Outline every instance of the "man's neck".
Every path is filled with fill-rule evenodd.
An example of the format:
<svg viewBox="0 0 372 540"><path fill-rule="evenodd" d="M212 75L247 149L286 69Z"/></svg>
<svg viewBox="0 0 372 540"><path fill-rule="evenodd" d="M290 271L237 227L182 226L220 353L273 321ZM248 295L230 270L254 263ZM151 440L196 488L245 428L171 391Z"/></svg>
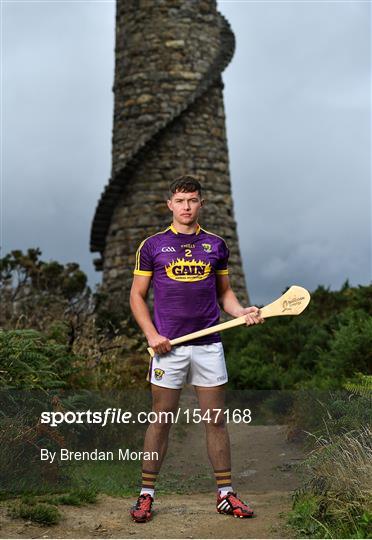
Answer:
<svg viewBox="0 0 372 540"><path fill-rule="evenodd" d="M178 232L184 234L194 234L196 231L198 227L198 223L196 222L192 224L188 225L181 224L173 220L172 224L173 228Z"/></svg>

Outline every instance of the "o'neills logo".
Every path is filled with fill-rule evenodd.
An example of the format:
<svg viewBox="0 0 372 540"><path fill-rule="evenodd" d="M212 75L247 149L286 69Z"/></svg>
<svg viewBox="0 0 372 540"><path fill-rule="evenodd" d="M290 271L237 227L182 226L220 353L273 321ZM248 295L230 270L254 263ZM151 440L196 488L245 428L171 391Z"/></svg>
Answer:
<svg viewBox="0 0 372 540"><path fill-rule="evenodd" d="M174 280L187 282L192 281L197 281L202 280L207 278L211 271L211 264L200 260L199 261L193 260L188 260L177 258L177 261L172 261L169 265L165 266L165 269L168 277Z"/></svg>
<svg viewBox="0 0 372 540"><path fill-rule="evenodd" d="M282 304L282 312L289 311L291 311L293 307L301 305L301 304L304 299L304 297L295 297L292 299L288 300L284 300Z"/></svg>

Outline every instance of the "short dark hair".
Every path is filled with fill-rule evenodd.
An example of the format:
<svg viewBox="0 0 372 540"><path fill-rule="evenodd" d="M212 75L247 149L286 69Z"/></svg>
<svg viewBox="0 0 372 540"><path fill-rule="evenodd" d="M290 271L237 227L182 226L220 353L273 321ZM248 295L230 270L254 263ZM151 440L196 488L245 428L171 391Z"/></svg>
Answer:
<svg viewBox="0 0 372 540"><path fill-rule="evenodd" d="M169 193L170 197L177 192L183 192L185 193L197 191L200 197L202 196L202 189L201 185L199 181L196 176L190 175L183 175L178 177L172 181L169 187Z"/></svg>

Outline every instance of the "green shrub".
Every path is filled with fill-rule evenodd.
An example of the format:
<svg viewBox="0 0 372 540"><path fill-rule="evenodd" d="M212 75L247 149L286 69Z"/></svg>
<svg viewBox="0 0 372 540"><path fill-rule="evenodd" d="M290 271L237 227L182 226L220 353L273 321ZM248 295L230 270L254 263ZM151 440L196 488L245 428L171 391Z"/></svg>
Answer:
<svg viewBox="0 0 372 540"><path fill-rule="evenodd" d="M291 422L295 427L303 432L311 432L315 438L320 437L325 433L325 425L327 435L332 436L341 435L354 430L359 430L361 426L369 426L372 416L372 393L366 389L371 386L372 377L356 374L353 378L346 381L342 390L315 390L309 389L292 393L293 397L292 415Z"/></svg>
<svg viewBox="0 0 372 540"><path fill-rule="evenodd" d="M95 503L97 498L97 491L91 488L84 488L86 489L81 488L74 491L74 494L79 498L82 503L87 503L91 504Z"/></svg>
<svg viewBox="0 0 372 540"><path fill-rule="evenodd" d="M61 519L61 515L57 508L53 506L47 504L41 503L30 505L23 503L10 509L10 515L14 518L21 518L29 520L46 525L54 525L58 523Z"/></svg>
<svg viewBox="0 0 372 540"><path fill-rule="evenodd" d="M80 506L86 504L92 504L96 502L97 496L97 490L90 488L82 488L80 489L76 489L67 494L63 494L58 496L50 496L43 499L42 498L42 502L46 502L50 503L54 505L63 505Z"/></svg>
<svg viewBox="0 0 372 540"><path fill-rule="evenodd" d="M368 310L372 307L372 286L350 288L346 282L341 291L332 292L320 286L312 295L312 300L307 309L298 317L279 317L267 319L264 325L253 327L237 327L222 334L228 367L230 388L241 389L275 389L282 390L312 388L326 389L331 388L340 388L355 372L368 373L372 362L372 319Z"/></svg>
<svg viewBox="0 0 372 540"><path fill-rule="evenodd" d="M45 389L58 388L66 385L70 376L76 371L74 363L77 359L74 354L67 351L67 346L47 337L37 330L0 330L0 388L7 389Z"/></svg>
<svg viewBox="0 0 372 540"><path fill-rule="evenodd" d="M301 495L301 496L297 495L292 510L289 514L288 519L288 524L295 528L298 534L302 536L307 536L313 538L330 538L330 530L318 520L322 518L321 513L322 501L321 497L306 493Z"/></svg>
<svg viewBox="0 0 372 540"><path fill-rule="evenodd" d="M293 510L289 517L289 523L296 528L298 534L316 538L370 538L371 529L370 496L370 488L372 481L372 451L370 421L372 417L372 405L371 394L365 389L371 386L371 377L359 376L345 383L345 390L321 392L307 391L295 396L294 417L297 426L308 434L308 445L311 444L311 451L300 467L304 477L301 487L295 492Z"/></svg>
<svg viewBox="0 0 372 540"><path fill-rule="evenodd" d="M5 329L20 328L34 328L44 332L55 320L66 320L72 332L68 339L73 342L75 332L80 323L82 314L89 311L91 302L91 291L87 284L87 277L77 263L62 264L56 261L45 262L40 259L41 253L40 248L30 248L25 254L20 250L13 250L0 260L0 289L2 308L0 315L0 326Z"/></svg>

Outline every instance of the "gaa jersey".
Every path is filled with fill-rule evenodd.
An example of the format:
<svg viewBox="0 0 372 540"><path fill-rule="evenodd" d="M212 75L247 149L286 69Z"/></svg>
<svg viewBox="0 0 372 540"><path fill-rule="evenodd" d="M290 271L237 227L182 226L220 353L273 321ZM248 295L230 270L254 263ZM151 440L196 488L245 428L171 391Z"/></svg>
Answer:
<svg viewBox="0 0 372 540"><path fill-rule="evenodd" d="M220 311L217 295L216 274L228 275L228 267L229 250L224 240L220 237L203 229L198 224L195 233L191 234L180 233L171 225L166 229L147 238L140 245L136 254L135 275L152 276L152 283L154 295L154 324L159 334L171 339L218 324L220 315ZM222 341L218 332L184 343L186 344L201 345Z"/></svg>

